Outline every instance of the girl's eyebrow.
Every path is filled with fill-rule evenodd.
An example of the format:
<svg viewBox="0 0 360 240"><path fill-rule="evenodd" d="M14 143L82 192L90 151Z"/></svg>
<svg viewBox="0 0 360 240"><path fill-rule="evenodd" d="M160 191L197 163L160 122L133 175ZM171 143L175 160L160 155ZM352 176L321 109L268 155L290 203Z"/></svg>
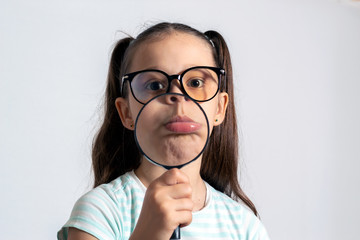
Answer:
<svg viewBox="0 0 360 240"><path fill-rule="evenodd" d="M135 71L131 71L133 72L137 71L150 70L161 70L161 68L154 66L149 66L144 68L138 69L136 69Z"/></svg>

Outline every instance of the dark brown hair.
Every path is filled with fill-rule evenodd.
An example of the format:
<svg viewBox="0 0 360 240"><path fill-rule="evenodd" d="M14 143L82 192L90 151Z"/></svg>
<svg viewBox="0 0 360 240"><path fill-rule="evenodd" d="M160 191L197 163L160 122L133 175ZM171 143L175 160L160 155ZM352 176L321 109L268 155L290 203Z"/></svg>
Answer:
<svg viewBox="0 0 360 240"><path fill-rule="evenodd" d="M104 107L105 115L102 125L96 136L93 144L92 159L95 180L94 187L104 183L107 183L129 171L138 168L141 157L136 145L132 131L128 130L123 126L115 106L115 100L119 97L126 97L126 91L124 96L121 96L120 85L121 76L126 73L127 68L129 67L132 55L137 47L144 42L156 39L176 31L194 35L206 41L213 50L214 59L217 66L225 69L226 73L225 79L221 82L220 91L229 93L229 103L227 109L225 118L222 124L214 128L208 145L203 155L201 170L201 175L203 179L216 189L224 193L237 201L243 201L257 216L257 211L254 205L241 188L239 184L237 175L238 171L238 146L237 125L234 101L232 69L231 61L229 51L226 43L222 36L216 31L209 31L202 33L195 29L185 25L177 23L168 23L164 22L155 25L142 32L136 39L129 37L119 40L116 44L112 54L109 68Z"/></svg>

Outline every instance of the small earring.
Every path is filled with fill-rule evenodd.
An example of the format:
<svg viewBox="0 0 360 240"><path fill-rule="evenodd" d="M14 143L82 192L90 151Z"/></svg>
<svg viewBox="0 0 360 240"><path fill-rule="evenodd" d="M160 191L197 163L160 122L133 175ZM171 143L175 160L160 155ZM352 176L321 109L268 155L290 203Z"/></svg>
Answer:
<svg viewBox="0 0 360 240"><path fill-rule="evenodd" d="M130 124L130 127L133 128L134 126L134 124Z"/></svg>
<svg viewBox="0 0 360 240"><path fill-rule="evenodd" d="M218 119L215 119L215 122L218 122Z"/></svg>

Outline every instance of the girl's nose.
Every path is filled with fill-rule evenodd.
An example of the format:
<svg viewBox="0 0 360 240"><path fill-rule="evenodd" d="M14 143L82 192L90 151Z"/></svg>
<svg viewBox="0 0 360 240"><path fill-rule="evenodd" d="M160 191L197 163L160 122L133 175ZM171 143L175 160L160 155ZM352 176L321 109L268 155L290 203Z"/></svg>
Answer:
<svg viewBox="0 0 360 240"><path fill-rule="evenodd" d="M185 94L185 93L182 88L179 80L177 79L172 79L172 81L170 83L170 88L168 92L171 93L178 93Z"/></svg>
<svg viewBox="0 0 360 240"><path fill-rule="evenodd" d="M175 93L171 92L171 93L166 94L165 99L166 103L169 104L173 104L180 103L187 100L187 97L180 92L181 93Z"/></svg>

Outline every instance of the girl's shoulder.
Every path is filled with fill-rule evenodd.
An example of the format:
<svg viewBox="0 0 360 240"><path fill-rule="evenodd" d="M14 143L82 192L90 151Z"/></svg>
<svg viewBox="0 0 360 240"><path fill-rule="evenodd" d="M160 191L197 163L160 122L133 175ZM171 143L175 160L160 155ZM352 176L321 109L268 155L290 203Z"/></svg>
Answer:
<svg viewBox="0 0 360 240"><path fill-rule="evenodd" d="M87 209L91 207L95 209L106 209L110 212L114 213L131 207L142 203L146 190L145 186L142 184L133 171L124 174L120 176L112 181L108 183L102 184L94 188L79 198L75 204L74 209L80 206L86 206Z"/></svg>
<svg viewBox="0 0 360 240"><path fill-rule="evenodd" d="M82 230L94 236L99 239L116 239L124 233L129 231L128 226L133 226L133 214L139 214L145 192L145 188L135 176L133 172L129 172L108 183L100 185L86 193L78 199L74 206L69 219L58 233L58 239L67 239L68 229L72 227ZM132 212L134 208L136 211Z"/></svg>
<svg viewBox="0 0 360 240"><path fill-rule="evenodd" d="M135 197L144 195L146 191L145 187L136 176L134 172L130 171L122 175L110 182L100 185L86 193L83 197L89 196L100 195L106 196L114 201L118 201L124 198Z"/></svg>
<svg viewBox="0 0 360 240"><path fill-rule="evenodd" d="M227 195L215 189L207 183L208 193L210 198L207 207L206 205L207 211L206 209L207 214L211 211L216 218L221 219L221 223L230 227L226 229L228 232L237 233L231 236L247 236L247 238L239 238L242 239L269 239L267 232L263 224L257 216L242 202L238 202L231 198ZM233 239L237 239L236 237Z"/></svg>

